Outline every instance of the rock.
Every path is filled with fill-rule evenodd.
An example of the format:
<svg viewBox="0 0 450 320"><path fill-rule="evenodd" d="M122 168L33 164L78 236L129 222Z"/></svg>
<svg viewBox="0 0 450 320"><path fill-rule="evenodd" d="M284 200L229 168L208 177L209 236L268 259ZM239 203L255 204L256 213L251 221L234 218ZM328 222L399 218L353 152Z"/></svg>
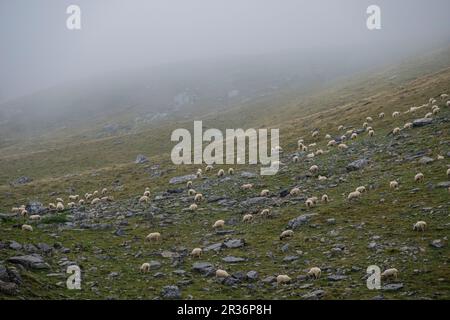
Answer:
<svg viewBox="0 0 450 320"><path fill-rule="evenodd" d="M182 183L186 183L187 181L196 179L198 177L194 174L189 174L191 175L180 176L174 177L169 180L169 184L175 184Z"/></svg>
<svg viewBox="0 0 450 320"><path fill-rule="evenodd" d="M213 251L218 251L222 248L223 244L221 243L214 243L216 244L212 244L204 248L203 251L207 252L208 251L215 250Z"/></svg>
<svg viewBox="0 0 450 320"><path fill-rule="evenodd" d="M325 292L324 290L316 290L302 296L302 298L306 299L311 300L319 299L324 296Z"/></svg>
<svg viewBox="0 0 450 320"><path fill-rule="evenodd" d="M223 258L222 257L222 261L229 263L234 263L243 262L247 260L245 259L240 257L228 256Z"/></svg>
<svg viewBox="0 0 450 320"><path fill-rule="evenodd" d="M399 283L397 284L388 284L382 287L382 290L389 291L396 291L400 290L404 287L403 283Z"/></svg>
<svg viewBox="0 0 450 320"><path fill-rule="evenodd" d="M239 248L245 246L245 240L243 239L231 239L226 241L222 244L227 248Z"/></svg>
<svg viewBox="0 0 450 320"><path fill-rule="evenodd" d="M230 277L228 277L223 280L223 284L228 286L232 286L237 285L240 281L240 280L232 276Z"/></svg>
<svg viewBox="0 0 450 320"><path fill-rule="evenodd" d="M116 229L113 233L114 235L119 236L123 236L125 235L125 231L123 229L120 228Z"/></svg>
<svg viewBox="0 0 450 320"><path fill-rule="evenodd" d="M135 163L136 164L141 164L149 162L148 158L145 156L141 154L137 155Z"/></svg>
<svg viewBox="0 0 450 320"><path fill-rule="evenodd" d="M449 188L450 186L450 181L445 181L447 182L441 182L436 185L437 188Z"/></svg>
<svg viewBox="0 0 450 320"><path fill-rule="evenodd" d="M150 266L150 269L153 270L159 269L161 267L161 263L158 261L153 260L149 262Z"/></svg>
<svg viewBox="0 0 450 320"><path fill-rule="evenodd" d="M350 163L346 166L346 170L350 172L351 171L356 171L361 169L366 166L369 162L367 159L361 159L354 161Z"/></svg>
<svg viewBox="0 0 450 320"><path fill-rule="evenodd" d="M255 280L257 279L259 275L257 271L251 270L253 271L249 271L246 275L246 278L250 280Z"/></svg>
<svg viewBox="0 0 450 320"><path fill-rule="evenodd" d="M282 260L285 262L291 262L299 259L299 257L297 256L287 256Z"/></svg>
<svg viewBox="0 0 450 320"><path fill-rule="evenodd" d="M172 285L171 286L167 286L163 287L161 293L164 299L181 299L181 292L178 286Z"/></svg>
<svg viewBox="0 0 450 320"><path fill-rule="evenodd" d="M241 202L240 205L244 207L252 207L260 205L268 205L273 203L273 201L271 198L265 197L253 197L255 198L250 198L246 200Z"/></svg>
<svg viewBox="0 0 450 320"><path fill-rule="evenodd" d="M22 245L19 243L13 240L11 242L10 240L9 247L10 249L15 250L20 250L22 249Z"/></svg>
<svg viewBox="0 0 450 320"><path fill-rule="evenodd" d="M433 120L432 118L420 118L422 119L417 119L413 121L413 127L420 127L431 124Z"/></svg>
<svg viewBox="0 0 450 320"><path fill-rule="evenodd" d="M333 281L339 281L344 280L348 277L347 276L341 275L330 275L329 277L328 275L328 280Z"/></svg>
<svg viewBox="0 0 450 320"><path fill-rule="evenodd" d="M31 201L33 202L29 202L26 206L26 209L30 215L42 214L43 213L47 212L47 208L45 208L42 204L42 203L35 201Z"/></svg>
<svg viewBox="0 0 450 320"><path fill-rule="evenodd" d="M214 267L211 263L205 262L195 262L192 267L193 271L195 271L207 276L212 274L215 272L215 268Z"/></svg>
<svg viewBox="0 0 450 320"><path fill-rule="evenodd" d="M29 254L31 255L18 256L12 257L6 260L11 263L23 265L25 268L32 269L49 269L50 267L43 259L40 255L36 254Z"/></svg>
<svg viewBox="0 0 450 320"><path fill-rule="evenodd" d="M257 174L250 172L245 171L241 172L240 176L243 178L247 178L249 179L258 177L257 176Z"/></svg>
<svg viewBox="0 0 450 320"><path fill-rule="evenodd" d="M285 189L281 191L280 190L279 197L283 198L289 195L290 194L290 190L286 189Z"/></svg>
<svg viewBox="0 0 450 320"><path fill-rule="evenodd" d="M11 183L14 185L22 185L33 181L34 180L26 176L23 176L18 178Z"/></svg>
<svg viewBox="0 0 450 320"><path fill-rule="evenodd" d="M272 276L267 276L267 277L261 280L264 283L272 283L276 281L276 277Z"/></svg>
<svg viewBox="0 0 450 320"><path fill-rule="evenodd" d="M5 281L5 282L9 281L9 276L8 271L6 267L0 264L0 279L1 281Z"/></svg>
<svg viewBox="0 0 450 320"><path fill-rule="evenodd" d="M418 161L420 165L421 164L428 164L433 162L434 160L435 159L425 156L424 156Z"/></svg>
<svg viewBox="0 0 450 320"><path fill-rule="evenodd" d="M295 229L304 224L308 223L311 218L318 215L315 213L312 213L308 214L304 214L297 217L289 221L288 226L289 229Z"/></svg>
<svg viewBox="0 0 450 320"><path fill-rule="evenodd" d="M25 244L23 247L24 250L28 253L35 253L39 250L32 244Z"/></svg>
<svg viewBox="0 0 450 320"><path fill-rule="evenodd" d="M18 288L17 284L10 282L5 282L0 280L0 293L7 295L16 295L18 290Z"/></svg>
<svg viewBox="0 0 450 320"><path fill-rule="evenodd" d="M437 240L433 240L430 244L432 247L437 248L443 248L444 246L443 242L441 241L443 240L438 239Z"/></svg>

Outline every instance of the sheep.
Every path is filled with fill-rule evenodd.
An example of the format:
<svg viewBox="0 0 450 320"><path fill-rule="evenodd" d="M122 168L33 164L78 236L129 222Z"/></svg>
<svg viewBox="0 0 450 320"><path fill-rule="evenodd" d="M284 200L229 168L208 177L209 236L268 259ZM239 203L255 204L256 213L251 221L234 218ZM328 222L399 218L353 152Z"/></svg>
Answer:
<svg viewBox="0 0 450 320"><path fill-rule="evenodd" d="M307 152L308 151L308 147L302 144L299 146L299 149L303 152Z"/></svg>
<svg viewBox="0 0 450 320"><path fill-rule="evenodd" d="M142 273L146 273L150 271L150 264L148 263L143 263L140 268L140 272Z"/></svg>
<svg viewBox="0 0 450 320"><path fill-rule="evenodd" d="M99 203L100 203L101 199L100 201L100 198L95 198L91 201L91 205L95 205ZM140 202L141 204L141 201Z"/></svg>
<svg viewBox="0 0 450 320"><path fill-rule="evenodd" d="M428 113L423 117L428 118L432 118L433 114L433 113L430 112Z"/></svg>
<svg viewBox="0 0 450 320"><path fill-rule="evenodd" d="M308 198L305 202L305 204L307 208L311 208L315 206L315 204L313 200L309 198L309 200Z"/></svg>
<svg viewBox="0 0 450 320"><path fill-rule="evenodd" d="M399 186L398 182L394 180L395 181L391 181L390 183L390 187L391 189L395 189L395 190L399 188Z"/></svg>
<svg viewBox="0 0 450 320"><path fill-rule="evenodd" d="M438 107L434 108L433 107L432 113L435 115L440 112L440 108Z"/></svg>
<svg viewBox="0 0 450 320"><path fill-rule="evenodd" d="M144 191L150 191L150 188L148 187L146 187Z"/></svg>
<svg viewBox="0 0 450 320"><path fill-rule="evenodd" d="M104 196L106 197L102 197L100 200L103 202L110 202L114 201L114 198L111 196Z"/></svg>
<svg viewBox="0 0 450 320"><path fill-rule="evenodd" d="M330 134L326 134L325 137L325 139L331 139L331 135Z"/></svg>
<svg viewBox="0 0 450 320"><path fill-rule="evenodd" d="M14 213L19 213L20 211L21 210L17 207L12 207L11 212Z"/></svg>
<svg viewBox="0 0 450 320"><path fill-rule="evenodd" d="M446 106L449 107L450 107L450 100L446 102Z"/></svg>
<svg viewBox="0 0 450 320"><path fill-rule="evenodd" d="M438 155L437 158L437 160L444 160L444 156L440 155Z"/></svg>
<svg viewBox="0 0 450 320"><path fill-rule="evenodd" d="M363 127L365 130L368 126L368 123L366 122L363 123Z"/></svg>
<svg viewBox="0 0 450 320"><path fill-rule="evenodd" d="M64 206L62 202L58 202L56 206L56 210L61 212L62 211L64 210Z"/></svg>
<svg viewBox="0 0 450 320"><path fill-rule="evenodd" d="M432 98L430 98L429 101L430 104L433 104L437 102L436 99Z"/></svg>
<svg viewBox="0 0 450 320"><path fill-rule="evenodd" d="M227 271L221 269L217 269L216 272L216 278L228 278L230 276Z"/></svg>
<svg viewBox="0 0 450 320"><path fill-rule="evenodd" d="M413 226L413 230L416 231L420 231L424 232L427 226L427 223L424 221L420 221L416 222Z"/></svg>
<svg viewBox="0 0 450 320"><path fill-rule="evenodd" d="M368 133L369 137L373 137L375 133L374 130L369 130Z"/></svg>
<svg viewBox="0 0 450 320"><path fill-rule="evenodd" d="M245 190L252 189L253 187L253 185L251 184L245 184L241 186L241 189Z"/></svg>
<svg viewBox="0 0 450 320"><path fill-rule="evenodd" d="M33 227L29 225L25 224L21 226L21 229L24 231L28 231L32 232L33 231Z"/></svg>
<svg viewBox="0 0 450 320"><path fill-rule="evenodd" d="M449 176L450 178L450 168L448 169L447 169L446 173L448 178Z"/></svg>
<svg viewBox="0 0 450 320"><path fill-rule="evenodd" d="M86 193L85 196L86 201L89 201L93 196L94 195L90 193Z"/></svg>
<svg viewBox="0 0 450 320"><path fill-rule="evenodd" d="M82 206L83 205L85 204L85 200L81 199L78 201L78 205Z"/></svg>
<svg viewBox="0 0 450 320"><path fill-rule="evenodd" d="M100 193L96 190L95 190L92 195L93 197L97 197L99 194Z"/></svg>
<svg viewBox="0 0 450 320"><path fill-rule="evenodd" d="M198 173L202 174L203 172L201 168L200 167L197 171L197 173Z"/></svg>
<svg viewBox="0 0 450 320"><path fill-rule="evenodd" d="M220 169L217 174L218 177L220 177L224 176L225 173L223 169Z"/></svg>
<svg viewBox="0 0 450 320"><path fill-rule="evenodd" d="M139 202L140 204L145 202L147 204L149 201L150 200L149 197L144 195L145 196L143 196L139 198Z"/></svg>
<svg viewBox="0 0 450 320"><path fill-rule="evenodd" d="M188 191L188 195L191 196L195 196L196 192L195 189L189 189Z"/></svg>
<svg viewBox="0 0 450 320"><path fill-rule="evenodd" d="M280 234L279 239L282 240L286 238L290 238L294 236L294 231L292 230L286 230L284 231Z"/></svg>
<svg viewBox="0 0 450 320"><path fill-rule="evenodd" d="M346 135L351 135L353 132L353 130L348 130L347 132L346 130Z"/></svg>
<svg viewBox="0 0 450 320"><path fill-rule="evenodd" d="M382 113L379 113L378 117L379 119L383 119L385 117L385 113L384 112L380 112Z"/></svg>
<svg viewBox="0 0 450 320"><path fill-rule="evenodd" d="M312 153L310 153L305 157L310 158L314 158L315 155L313 151Z"/></svg>
<svg viewBox="0 0 450 320"><path fill-rule="evenodd" d="M296 187L292 189L291 188L290 195L293 196L299 196L301 192L302 191L298 188Z"/></svg>
<svg viewBox="0 0 450 320"><path fill-rule="evenodd" d="M351 138L353 140L357 138L358 134L356 133L352 133Z"/></svg>
<svg viewBox="0 0 450 320"><path fill-rule="evenodd" d="M413 126L414 125L410 122L409 122L405 124L403 128L406 129L411 129Z"/></svg>
<svg viewBox="0 0 450 320"><path fill-rule="evenodd" d="M188 188L192 188L193 182L191 181L187 181L186 186Z"/></svg>
<svg viewBox="0 0 450 320"><path fill-rule="evenodd" d="M67 208L69 208L70 209L75 207L75 202L70 202L67 204Z"/></svg>
<svg viewBox="0 0 450 320"><path fill-rule="evenodd" d="M41 216L39 215L31 215L29 218L30 220L37 221L41 220Z"/></svg>
<svg viewBox="0 0 450 320"><path fill-rule="evenodd" d="M367 127L365 131L368 132L371 130L373 130L373 127L369 126L370 127Z"/></svg>
<svg viewBox="0 0 450 320"><path fill-rule="evenodd" d="M55 210L56 209L56 205L53 203L49 203L48 208L51 210Z"/></svg>
<svg viewBox="0 0 450 320"><path fill-rule="evenodd" d="M315 174L319 171L319 167L316 165L314 165L310 167L309 170L312 174Z"/></svg>
<svg viewBox="0 0 450 320"><path fill-rule="evenodd" d="M314 138L317 138L319 136L319 132L318 131L314 131L312 134L313 139Z"/></svg>
<svg viewBox="0 0 450 320"><path fill-rule="evenodd" d="M399 127L397 127L393 129L392 134L395 135L399 134L401 130Z"/></svg>
<svg viewBox="0 0 450 320"><path fill-rule="evenodd" d="M103 188L101 191L102 196L103 195L106 195L108 191L107 188Z"/></svg>
<svg viewBox="0 0 450 320"><path fill-rule="evenodd" d="M201 193L197 193L199 194L196 194L194 198L194 202L199 203L204 199L202 194Z"/></svg>
<svg viewBox="0 0 450 320"><path fill-rule="evenodd" d="M373 118L369 116L369 117L366 118L366 121L369 122L373 122Z"/></svg>
<svg viewBox="0 0 450 320"><path fill-rule="evenodd" d="M23 218L24 217L28 216L28 211L25 209L19 208L21 209L20 214Z"/></svg>
<svg viewBox="0 0 450 320"><path fill-rule="evenodd" d="M421 173L417 173L414 178L415 182L423 182L424 180L424 175Z"/></svg>
<svg viewBox="0 0 450 320"><path fill-rule="evenodd" d="M143 195L144 196L150 197L151 194L150 191L145 191Z"/></svg>
<svg viewBox="0 0 450 320"><path fill-rule="evenodd" d="M315 279L319 279L321 275L321 269L317 267L313 267L308 271L307 275Z"/></svg>
<svg viewBox="0 0 450 320"><path fill-rule="evenodd" d="M354 190L359 192L362 193L366 192L366 190L365 186L362 186L358 187Z"/></svg>
<svg viewBox="0 0 450 320"><path fill-rule="evenodd" d="M190 211L196 211L198 208L197 204L194 203L190 205L189 208Z"/></svg>
<svg viewBox="0 0 450 320"><path fill-rule="evenodd" d="M315 153L315 155L321 155L325 152L321 149L318 149Z"/></svg>
<svg viewBox="0 0 450 320"><path fill-rule="evenodd" d="M338 148L343 150L348 149L348 146L346 144L342 143L338 145Z"/></svg>
<svg viewBox="0 0 450 320"><path fill-rule="evenodd" d="M328 147L334 146L338 143L334 140L330 140L327 144Z"/></svg>
<svg viewBox="0 0 450 320"><path fill-rule="evenodd" d="M234 169L233 168L229 168L228 170L228 174L231 175L235 174L234 173Z"/></svg>
<svg viewBox="0 0 450 320"><path fill-rule="evenodd" d="M288 275L278 275L276 279L277 279L277 285L288 283L292 280L291 279Z"/></svg>
<svg viewBox="0 0 450 320"><path fill-rule="evenodd" d="M219 228L223 228L225 224L225 221L223 220L218 220L213 224L213 228L215 229Z"/></svg>
<svg viewBox="0 0 450 320"><path fill-rule="evenodd" d="M68 199L71 201L78 201L79 197L79 195L69 195Z"/></svg>
<svg viewBox="0 0 450 320"><path fill-rule="evenodd" d="M447 99L449 96L448 94L444 93L440 95L440 98L443 100Z"/></svg>
<svg viewBox="0 0 450 320"><path fill-rule="evenodd" d="M395 118L399 117L400 116L400 112L396 111L392 113L392 117Z"/></svg>
<svg viewBox="0 0 450 320"><path fill-rule="evenodd" d="M198 171L196 174L197 179L198 178L202 178L202 173Z"/></svg>
<svg viewBox="0 0 450 320"><path fill-rule="evenodd" d="M61 198L56 198L56 202L59 202L64 203L64 200Z"/></svg>
<svg viewBox="0 0 450 320"><path fill-rule="evenodd" d="M397 279L398 275L398 270L395 268L391 268L386 270L381 274L382 279L383 278L392 278Z"/></svg>
<svg viewBox="0 0 450 320"><path fill-rule="evenodd" d="M205 169L205 172L208 172L213 170L213 166L211 165L207 165Z"/></svg>
<svg viewBox="0 0 450 320"><path fill-rule="evenodd" d="M260 215L261 217L266 218L270 216L270 209L263 209L260 213Z"/></svg>
<svg viewBox="0 0 450 320"><path fill-rule="evenodd" d="M327 194L325 194L321 197L321 201L325 203L328 203L329 202L329 198Z"/></svg>
<svg viewBox="0 0 450 320"><path fill-rule="evenodd" d="M328 177L319 175L318 178L319 181L325 181L328 179L326 178Z"/></svg>
<svg viewBox="0 0 450 320"><path fill-rule="evenodd" d="M149 234L146 236L146 241L153 241L157 242L161 240L161 234L158 232L154 232Z"/></svg>
<svg viewBox="0 0 450 320"><path fill-rule="evenodd" d="M251 222L253 219L253 215L251 214L245 214L243 217L242 222Z"/></svg>
<svg viewBox="0 0 450 320"><path fill-rule="evenodd" d="M338 127L338 131L344 130L344 126L343 125L339 125Z"/></svg>
<svg viewBox="0 0 450 320"><path fill-rule="evenodd" d="M261 191L260 196L263 197L268 197L270 193L271 192L267 189L265 189Z"/></svg>
<svg viewBox="0 0 450 320"><path fill-rule="evenodd" d="M202 251L204 251L200 248L194 248L191 253L191 256L194 257L200 258L202 254Z"/></svg>
<svg viewBox="0 0 450 320"><path fill-rule="evenodd" d="M350 202L352 199L356 199L360 198L361 194L359 191L355 191L350 193L349 194L347 198Z"/></svg>
<svg viewBox="0 0 450 320"><path fill-rule="evenodd" d="M299 161L299 157L298 156L294 156L292 159L292 160L294 163L298 163Z"/></svg>

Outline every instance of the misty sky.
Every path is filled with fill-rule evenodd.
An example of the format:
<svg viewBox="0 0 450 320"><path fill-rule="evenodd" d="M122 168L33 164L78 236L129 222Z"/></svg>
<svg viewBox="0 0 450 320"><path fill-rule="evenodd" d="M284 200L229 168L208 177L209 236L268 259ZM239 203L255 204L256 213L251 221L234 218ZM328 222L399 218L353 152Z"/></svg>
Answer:
<svg viewBox="0 0 450 320"><path fill-rule="evenodd" d="M218 59L232 55L248 55L317 49L330 51L336 48L357 52L362 48L373 48L373 52L380 55L394 54L406 48L431 48L445 44L450 45L450 0L444 0L309 0L56 0L0 0L0 102L60 83L110 71L128 69L189 60ZM80 5L82 12L82 31L71 31L66 28L66 7L71 4ZM382 12L382 31L369 31L366 27L366 8L371 4L380 5Z"/></svg>

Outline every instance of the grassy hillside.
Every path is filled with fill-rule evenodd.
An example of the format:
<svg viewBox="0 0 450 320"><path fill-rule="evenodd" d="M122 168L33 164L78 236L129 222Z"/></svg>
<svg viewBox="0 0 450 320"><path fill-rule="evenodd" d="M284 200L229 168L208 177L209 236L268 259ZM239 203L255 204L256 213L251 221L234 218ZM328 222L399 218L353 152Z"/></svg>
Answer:
<svg viewBox="0 0 450 320"><path fill-rule="evenodd" d="M176 166L171 164L167 153L172 147L168 140L173 127L192 128L192 121L177 121L137 133L93 140L74 135L62 137L51 145L44 141L30 152L26 145L4 146L0 163L0 213L33 200L47 204L62 196L67 203L69 194L83 194L107 187L115 202L81 206L58 213L46 213L38 223L19 217L2 216L0 224L0 264L20 273L22 280L11 292L0 291L0 298L66 299L81 298L164 298L163 287L177 285L184 299L232 299L255 298L282 299L367 299L384 297L390 299L450 299L449 236L450 193L447 187L439 187L440 183L448 181L446 172L450 164L450 109L439 96L450 91L450 63L448 54L435 55L377 72L340 80L326 88L305 93L282 93L219 113L203 114L206 127L272 127L281 129L282 169L275 177L242 177L243 172L259 172L255 166L235 166L235 175L219 178L215 175L219 167L194 182L194 189L206 196L196 212L186 211L193 200L184 184L168 184L169 178L194 173L199 166ZM368 115L373 117L374 138L362 131L355 140L347 141L348 150L327 147L326 133L336 138L349 129L359 130ZM383 280L381 291L368 291L365 280L366 267L376 264L382 269L398 268L399 279ZM394 136L392 130L431 112L431 105L413 113L404 113L411 107L426 104L430 97L436 97L440 110L429 125L402 130ZM7 261L10 257L34 252L41 255L50 269L25 268ZM82 290L66 290L65 283L67 265L74 262L83 270ZM196 262L205 262L228 271L233 276L224 281L191 269ZM312 213L308 221L294 229L294 238L279 241L279 236L293 218ZM309 150L323 149L325 153L310 159L296 149L299 137L317 145ZM304 204L306 197L328 195L331 201L309 209ZM190 257L189 252L196 247L207 248L214 244L221 249L205 251L200 259ZM360 199L350 202L346 196L358 186L365 186L367 190ZM364 168L349 172L345 167L351 162L363 158L370 160ZM306 273L313 265L322 268L322 276L318 281L307 278ZM139 205L138 200L147 185L151 190L151 204ZM272 277L285 273L293 279L289 284L277 286ZM20 176L30 176L33 182L13 187L7 183ZM150 156L150 163L138 166L132 162L138 152ZM145 242L146 234L157 231L163 235L160 243ZM319 166L319 174L328 178L324 182L307 172L312 163ZM412 225L421 219L429 225L424 233L413 231ZM152 261L156 268L145 274L139 272L140 264ZM214 231L211 226L218 218L227 221L223 231ZM245 245L234 248L226 248L229 239L241 239ZM296 186L301 189L301 196L294 197L283 194ZM247 213L255 214L253 223L242 223L242 216ZM414 183L414 175L420 171L425 175L424 183ZM270 218L262 218L258 214L263 208L271 208ZM25 222L33 225L34 232L21 231L20 226ZM393 180L399 181L400 189L391 191L388 183ZM243 191L239 187L244 183L254 183L253 190ZM270 189L270 197L257 197L262 189ZM257 279L247 279L248 271L258 271ZM310 134L317 128L321 138L313 139ZM429 164L420 164L424 156L434 159ZM38 243L49 244L50 250L39 249ZM226 257L243 258L234 263L227 262ZM397 119L390 116L395 110L403 113ZM298 164L291 161L296 153L301 159ZM380 112L386 113L385 119L377 119ZM22 247L11 246L11 241L17 241ZM338 132L339 124L347 128Z"/></svg>

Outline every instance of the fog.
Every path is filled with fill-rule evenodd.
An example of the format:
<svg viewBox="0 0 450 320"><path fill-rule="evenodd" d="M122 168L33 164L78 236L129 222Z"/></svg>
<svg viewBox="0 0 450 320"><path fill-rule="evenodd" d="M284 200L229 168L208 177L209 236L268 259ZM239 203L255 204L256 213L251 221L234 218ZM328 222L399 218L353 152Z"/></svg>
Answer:
<svg viewBox="0 0 450 320"><path fill-rule="evenodd" d="M296 52L301 60L303 53L320 52L332 55L334 50L358 56L359 60L366 59L368 65L373 61L386 61L450 45L450 1L446 0L345 0L341 1L331 0L310 1L298 0L88 0L1 0L0 8L0 102L24 95L65 82L116 71L121 71L165 64L205 61L218 64L224 58L265 54L280 55L280 60L285 52ZM382 29L371 31L366 28L366 8L372 4L380 5ZM81 7L81 30L67 30L66 25L66 9L71 3Z"/></svg>

